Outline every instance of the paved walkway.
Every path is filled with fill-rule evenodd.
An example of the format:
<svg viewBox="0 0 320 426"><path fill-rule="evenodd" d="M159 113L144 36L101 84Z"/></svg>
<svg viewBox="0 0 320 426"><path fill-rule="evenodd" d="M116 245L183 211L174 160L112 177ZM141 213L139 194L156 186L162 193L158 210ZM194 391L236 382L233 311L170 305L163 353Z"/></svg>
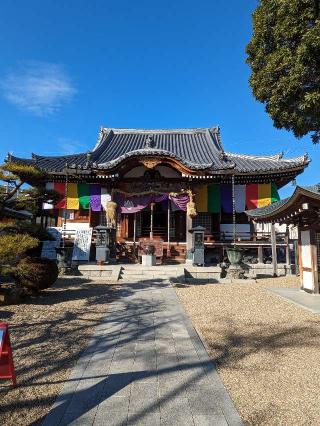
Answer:
<svg viewBox="0 0 320 426"><path fill-rule="evenodd" d="M316 294L310 294L302 290L294 288L283 288L267 287L266 289L271 292L304 309L316 314L320 314L320 295Z"/></svg>
<svg viewBox="0 0 320 426"><path fill-rule="evenodd" d="M174 289L167 282L123 285L116 299L111 303L105 318L97 328L94 336L88 347L79 360L69 379L43 424L47 425L127 425L202 425L242 425L241 420L233 404L205 350L202 343L183 310Z"/></svg>

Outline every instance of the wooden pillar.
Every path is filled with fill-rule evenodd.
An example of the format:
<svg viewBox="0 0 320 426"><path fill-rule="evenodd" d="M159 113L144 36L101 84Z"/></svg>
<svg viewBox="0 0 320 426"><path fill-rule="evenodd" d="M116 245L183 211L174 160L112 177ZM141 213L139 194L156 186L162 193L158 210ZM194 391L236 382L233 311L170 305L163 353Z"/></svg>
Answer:
<svg viewBox="0 0 320 426"><path fill-rule="evenodd" d="M264 246L260 245L258 247L258 263L263 263L263 247Z"/></svg>
<svg viewBox="0 0 320 426"><path fill-rule="evenodd" d="M277 254L276 241L276 237L275 226L273 222L271 225L271 241L272 259L273 271L273 275L275 278L278 274L277 261Z"/></svg>
<svg viewBox="0 0 320 426"><path fill-rule="evenodd" d="M189 231L191 228L192 230L192 218L186 214L186 246L187 258L187 262L188 262L192 263L192 259L188 259L189 250L190 251L192 247L192 235Z"/></svg>
<svg viewBox="0 0 320 426"><path fill-rule="evenodd" d="M291 265L290 254L289 237L289 229L287 225L286 228L286 234L285 238L286 246L286 264L287 274L290 274L291 276Z"/></svg>

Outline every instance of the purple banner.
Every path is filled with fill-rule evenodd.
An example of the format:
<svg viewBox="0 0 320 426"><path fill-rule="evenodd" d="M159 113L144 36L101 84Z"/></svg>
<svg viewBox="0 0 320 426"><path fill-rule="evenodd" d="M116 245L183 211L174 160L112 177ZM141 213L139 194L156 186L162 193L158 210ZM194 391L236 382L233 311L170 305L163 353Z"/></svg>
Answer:
<svg viewBox="0 0 320 426"><path fill-rule="evenodd" d="M152 200L152 195L136 196L130 197L121 195L117 195L116 197L116 201L117 203L121 213L134 213L138 212L142 210L148 206Z"/></svg>
<svg viewBox="0 0 320 426"><path fill-rule="evenodd" d="M132 196L132 197L120 194L116 195L116 200L119 209L121 213L135 213L140 211L149 206L151 202L160 203L167 209L167 201L170 199L174 204L178 210L187 211L187 204L189 201L189 195L183 194L173 197L175 196L170 196L166 194L151 194L140 196Z"/></svg>
<svg viewBox="0 0 320 426"><path fill-rule="evenodd" d="M227 184L222 184L221 187L221 200L222 210L226 213L232 213L233 209L232 202L232 186Z"/></svg>
<svg viewBox="0 0 320 426"><path fill-rule="evenodd" d="M90 206L92 211L100 212L101 210L101 186L98 184L91 184L90 187Z"/></svg>
<svg viewBox="0 0 320 426"><path fill-rule="evenodd" d="M179 210L186 211L187 211L187 205L189 201L189 196L186 194L180 194L182 195L174 196L170 195L170 200L177 206Z"/></svg>

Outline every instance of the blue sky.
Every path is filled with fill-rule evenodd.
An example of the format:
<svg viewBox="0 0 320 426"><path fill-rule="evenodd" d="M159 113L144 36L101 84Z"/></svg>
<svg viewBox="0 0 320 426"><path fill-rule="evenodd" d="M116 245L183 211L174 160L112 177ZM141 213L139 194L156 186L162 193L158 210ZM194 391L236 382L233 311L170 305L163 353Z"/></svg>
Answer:
<svg viewBox="0 0 320 426"><path fill-rule="evenodd" d="M3 0L1 4L0 31L0 155L3 159L9 150L18 156L30 156L31 152L49 155L57 155L89 150L94 146L100 126L142 128L204 127L220 124L224 147L228 151L256 154L272 154L283 151L288 158L309 152L312 162L304 174L298 177L298 184L310 184L320 181L318 171L320 164L319 147L313 146L309 138L298 140L290 133L275 129L263 106L254 100L248 82L250 70L245 63L245 48L251 36L251 14L256 6L256 1L220 0L134 0L28 0ZM290 185L281 192L283 196L290 194L294 188Z"/></svg>

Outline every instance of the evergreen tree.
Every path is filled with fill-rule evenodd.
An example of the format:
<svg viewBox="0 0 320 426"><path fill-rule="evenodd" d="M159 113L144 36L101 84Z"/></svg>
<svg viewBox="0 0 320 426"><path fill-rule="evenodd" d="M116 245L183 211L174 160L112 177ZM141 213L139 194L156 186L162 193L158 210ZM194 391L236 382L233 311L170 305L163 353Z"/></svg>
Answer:
<svg viewBox="0 0 320 426"><path fill-rule="evenodd" d="M294 135L299 138L310 133L314 144L320 141L320 0L260 0L259 5L253 14L253 36L247 47L247 62L251 68L250 84L256 99L265 104L266 110L273 120L275 127L293 131Z"/></svg>
<svg viewBox="0 0 320 426"><path fill-rule="evenodd" d="M46 173L32 166L8 162L0 167L0 180L3 184L0 188L0 273L13 272L13 268L28 251L38 246L40 240L51 240L52 236L49 234L38 225L17 220L4 221L2 220L7 217L8 211L25 210L36 213L43 202L51 200L55 202L59 200L61 196L56 191L46 190L45 183L49 178Z"/></svg>

